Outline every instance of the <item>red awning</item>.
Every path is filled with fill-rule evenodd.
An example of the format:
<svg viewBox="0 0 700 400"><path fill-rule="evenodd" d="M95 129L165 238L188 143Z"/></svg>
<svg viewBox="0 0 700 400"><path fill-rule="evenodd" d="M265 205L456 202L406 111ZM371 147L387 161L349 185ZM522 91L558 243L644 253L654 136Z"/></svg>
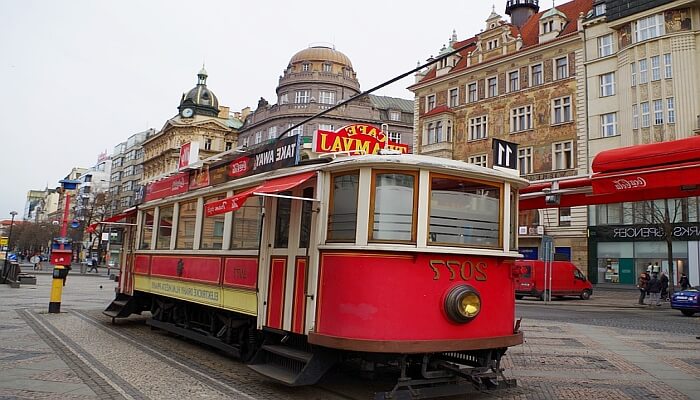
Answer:
<svg viewBox="0 0 700 400"><path fill-rule="evenodd" d="M275 193L291 189L301 184L316 175L314 171L303 173L269 180L261 185L237 194L231 197L205 204L205 215L209 217L236 210L241 207L250 196L256 194L264 194Z"/></svg>
<svg viewBox="0 0 700 400"><path fill-rule="evenodd" d="M103 220L99 222L89 225L86 230L89 232L94 232L99 224L105 224L114 223L122 220L128 218L135 216L136 212L136 207L131 207L133 208L128 209L121 213L110 217Z"/></svg>

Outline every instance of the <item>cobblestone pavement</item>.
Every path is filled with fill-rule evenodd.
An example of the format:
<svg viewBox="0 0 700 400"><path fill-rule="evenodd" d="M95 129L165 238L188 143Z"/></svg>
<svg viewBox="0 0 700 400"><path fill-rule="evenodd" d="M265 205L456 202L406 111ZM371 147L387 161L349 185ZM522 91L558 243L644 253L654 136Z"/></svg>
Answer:
<svg viewBox="0 0 700 400"><path fill-rule="evenodd" d="M372 381L342 367L335 368L317 387L287 388L265 380L237 361L224 357L205 347L148 327L143 323L145 318L136 316L114 326L100 312L114 297L114 283L103 276L70 276L64 291L61 314L47 314L51 276L39 274L37 287L24 285L17 290L0 284L0 399L169 399L177 397L223 399L370 399L374 391L389 389L390 383L382 377ZM509 350L503 362L508 377L517 379L519 387L491 392L470 394L469 399L700 399L700 341L690 334L674 334L670 337L655 335L644 329L572 323L533 317L538 314L532 311L533 315L523 320L525 343ZM572 321L596 308L594 301L564 301L547 305L562 312L570 311ZM599 302L613 303L635 293L625 291L598 295ZM678 312L666 308L647 310L652 318ZM540 303L517 302L519 309L534 308ZM700 326L700 318L689 318L682 321Z"/></svg>

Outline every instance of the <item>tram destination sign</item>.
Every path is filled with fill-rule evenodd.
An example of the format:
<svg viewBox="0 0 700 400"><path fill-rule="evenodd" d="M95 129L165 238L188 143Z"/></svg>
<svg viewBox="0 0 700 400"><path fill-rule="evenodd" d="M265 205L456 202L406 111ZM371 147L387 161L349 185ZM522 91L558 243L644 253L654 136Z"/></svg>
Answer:
<svg viewBox="0 0 700 400"><path fill-rule="evenodd" d="M227 174L229 179L234 179L257 174L273 170L294 166L298 164L300 159L300 135L293 135L280 140L255 149L254 153L239 157L228 163Z"/></svg>

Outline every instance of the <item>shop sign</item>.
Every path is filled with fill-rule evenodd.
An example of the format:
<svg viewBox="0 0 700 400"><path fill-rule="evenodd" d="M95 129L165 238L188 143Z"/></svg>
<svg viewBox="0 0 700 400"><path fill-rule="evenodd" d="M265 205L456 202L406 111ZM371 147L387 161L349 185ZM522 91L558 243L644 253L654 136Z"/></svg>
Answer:
<svg viewBox="0 0 700 400"><path fill-rule="evenodd" d="M286 137L270 144L261 147L251 154L234 159L228 165L227 171L229 179L234 179L297 165L300 159L300 155L299 151L300 147L300 135L295 135Z"/></svg>
<svg viewBox="0 0 700 400"><path fill-rule="evenodd" d="M159 181L148 184L146 188L146 193L143 201L149 201L162 198L168 196L184 193L188 191L189 185L189 174L183 172Z"/></svg>
<svg viewBox="0 0 700 400"><path fill-rule="evenodd" d="M180 149L178 164L178 170L185 168L193 164L199 160L199 142L189 142L182 145Z"/></svg>
<svg viewBox="0 0 700 400"><path fill-rule="evenodd" d="M326 153L345 152L356 155L363 154L378 154L381 149L397 151L403 154L408 153L408 145L393 142L389 140L385 132L374 126L366 124L353 124L341 128L334 132L328 131L318 130L314 136L313 145L313 150L318 153Z"/></svg>
<svg viewBox="0 0 700 400"><path fill-rule="evenodd" d="M624 226L601 226L589 228L591 235L596 237L600 241L610 240L615 241L660 241L665 240L665 233L663 227L659 225L626 225ZM700 224L684 223L686 224L674 224L672 228L672 235L674 240L681 240L685 241L696 240L700 240Z"/></svg>

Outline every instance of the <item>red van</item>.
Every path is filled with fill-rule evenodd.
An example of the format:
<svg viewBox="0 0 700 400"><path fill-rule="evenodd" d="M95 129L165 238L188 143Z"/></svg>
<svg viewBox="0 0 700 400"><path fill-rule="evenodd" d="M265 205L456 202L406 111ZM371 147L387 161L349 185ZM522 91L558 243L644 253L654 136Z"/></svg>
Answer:
<svg viewBox="0 0 700 400"><path fill-rule="evenodd" d="M584 300L589 299L592 294L592 285L575 265L567 261L552 261L552 276L551 283L552 297L577 296ZM516 265L521 267L521 275L516 278L515 299L521 299L525 296L532 296L544 300L545 296L544 284L545 274L544 261L538 260L522 260L516 261Z"/></svg>

